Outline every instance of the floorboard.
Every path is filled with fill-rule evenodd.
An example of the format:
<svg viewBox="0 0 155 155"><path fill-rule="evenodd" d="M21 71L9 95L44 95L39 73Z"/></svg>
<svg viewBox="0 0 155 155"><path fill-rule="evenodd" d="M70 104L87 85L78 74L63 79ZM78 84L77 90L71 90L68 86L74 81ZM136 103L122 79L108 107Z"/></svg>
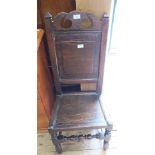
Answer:
<svg viewBox="0 0 155 155"><path fill-rule="evenodd" d="M103 142L104 141L96 139L88 140L84 140L80 142L69 142L62 144L63 151L63 155L114 155L114 154L116 155L117 148L116 143L117 145L117 135L116 137L117 132L115 131L112 132L112 137L110 142L110 146L109 150L105 152L105 151L102 150ZM40 132L39 134L38 132L38 145L37 149L38 155L56 155L55 149L50 139L50 135L49 134L44 132ZM83 131L86 133L89 131ZM92 131L91 133L94 132L96 131ZM70 133L73 134L74 134L74 132ZM81 133L81 132L82 131L78 132ZM68 134L66 133L65 133L66 135Z"/></svg>

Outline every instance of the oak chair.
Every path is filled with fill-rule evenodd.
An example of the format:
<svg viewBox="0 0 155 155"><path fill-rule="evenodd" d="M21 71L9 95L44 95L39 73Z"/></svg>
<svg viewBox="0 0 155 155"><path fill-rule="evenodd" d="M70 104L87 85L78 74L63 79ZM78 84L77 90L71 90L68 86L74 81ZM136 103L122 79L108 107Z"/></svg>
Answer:
<svg viewBox="0 0 155 155"><path fill-rule="evenodd" d="M73 11L69 13L62 12L55 17L53 17L50 13L46 13L45 18L45 27L51 63L51 67L53 72L55 88L56 90L56 99L48 129L56 149L57 153L62 153L61 143L71 140L79 141L83 139L87 139L96 138L104 140L103 149L105 150L108 148L111 135L112 127L113 127L112 123L108 121L106 117L101 103L100 96L102 91L102 87L104 68L104 64L108 30L109 18L105 14L101 21L100 19L91 14L77 11ZM102 129L101 132L97 133L94 135L89 134L87 135L75 135L67 136L63 135L63 131L69 131L84 130L87 129Z"/></svg>

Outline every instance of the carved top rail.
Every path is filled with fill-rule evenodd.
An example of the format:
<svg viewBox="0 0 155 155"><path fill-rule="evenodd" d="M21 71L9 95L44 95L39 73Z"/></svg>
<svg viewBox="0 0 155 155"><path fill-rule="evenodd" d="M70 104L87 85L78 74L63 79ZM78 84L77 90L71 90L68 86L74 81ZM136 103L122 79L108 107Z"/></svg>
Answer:
<svg viewBox="0 0 155 155"><path fill-rule="evenodd" d="M73 11L69 13L62 12L57 15L58 16L52 17L51 15L52 26L53 30L58 31L62 31L66 30L64 31L71 30L86 30L84 31L91 30L101 30L102 28L102 21L100 20L95 16L93 14L87 13L77 11Z"/></svg>

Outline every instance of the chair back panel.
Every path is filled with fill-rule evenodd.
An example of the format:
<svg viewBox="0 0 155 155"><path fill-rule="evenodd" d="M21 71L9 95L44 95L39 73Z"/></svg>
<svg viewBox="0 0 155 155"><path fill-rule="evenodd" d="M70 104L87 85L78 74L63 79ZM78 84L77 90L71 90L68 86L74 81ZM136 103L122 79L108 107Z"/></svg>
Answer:
<svg viewBox="0 0 155 155"><path fill-rule="evenodd" d="M45 24L47 39L48 40L49 52L51 59L52 68L54 76L54 80L57 93L62 93L64 88L75 86L79 87L78 91L91 91L101 93L102 87L104 64L106 45L108 26L108 17L104 16L103 20L99 20L98 18L91 14L77 11L73 11L69 13L62 12L55 17L52 17L48 12L45 16Z"/></svg>

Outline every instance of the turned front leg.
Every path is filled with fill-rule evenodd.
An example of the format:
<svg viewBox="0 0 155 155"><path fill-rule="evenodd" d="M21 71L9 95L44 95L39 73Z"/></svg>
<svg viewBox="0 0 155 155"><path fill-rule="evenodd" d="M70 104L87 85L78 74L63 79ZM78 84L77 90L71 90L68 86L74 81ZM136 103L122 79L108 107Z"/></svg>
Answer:
<svg viewBox="0 0 155 155"><path fill-rule="evenodd" d="M55 146L56 152L59 154L63 153L62 152L61 143L59 143L57 137L57 133L54 131L51 132L51 137L52 141Z"/></svg>
<svg viewBox="0 0 155 155"><path fill-rule="evenodd" d="M106 151L109 147L109 142L111 138L111 133L113 126L111 123L109 126L108 124L108 126L105 130L104 138L104 142L103 149Z"/></svg>

